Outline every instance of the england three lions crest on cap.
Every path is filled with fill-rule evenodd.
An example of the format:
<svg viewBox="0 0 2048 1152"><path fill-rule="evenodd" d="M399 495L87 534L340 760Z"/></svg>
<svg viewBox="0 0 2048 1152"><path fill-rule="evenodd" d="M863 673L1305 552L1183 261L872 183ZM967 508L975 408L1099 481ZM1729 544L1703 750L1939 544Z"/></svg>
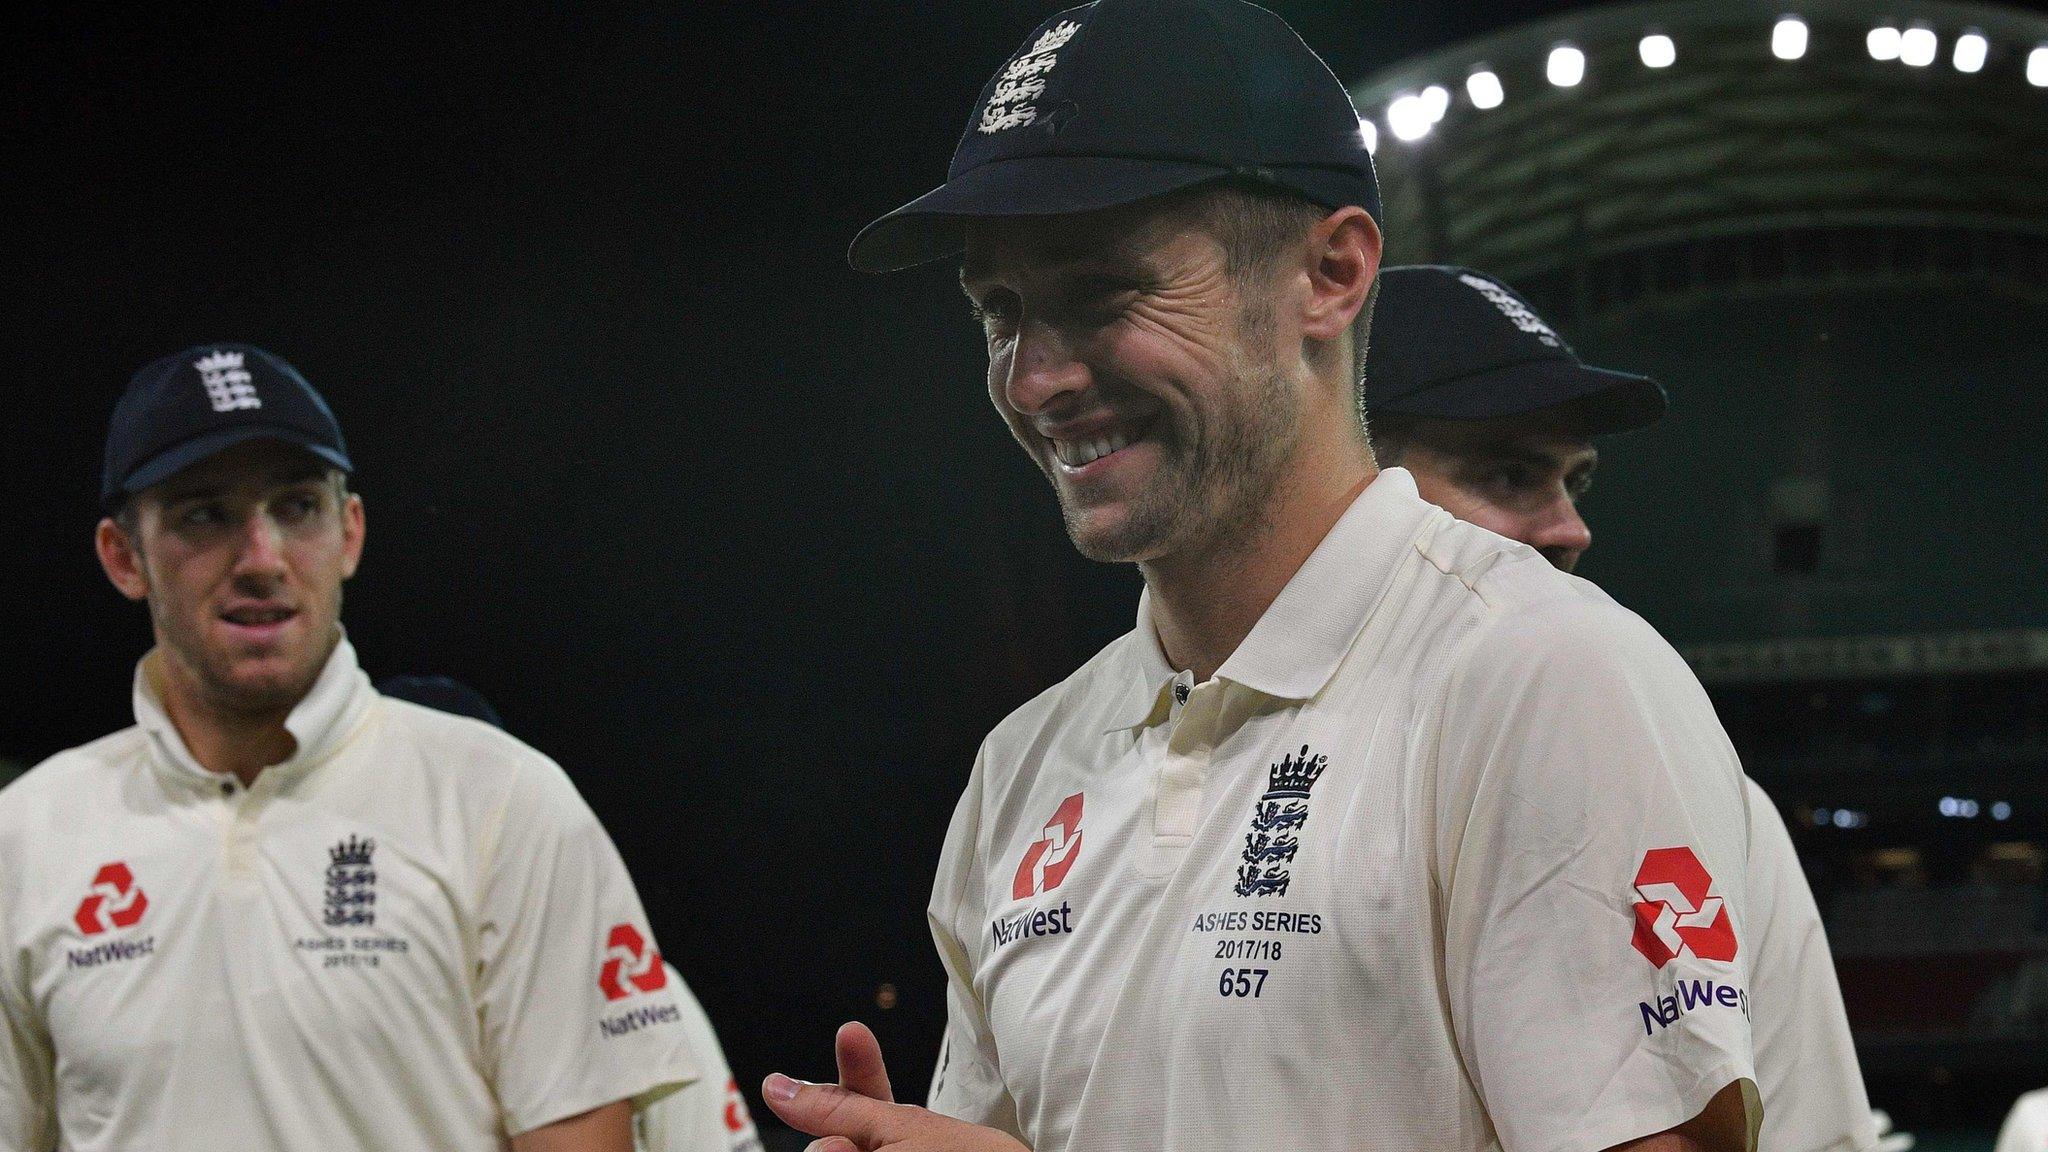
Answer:
<svg viewBox="0 0 2048 1152"><path fill-rule="evenodd" d="M213 410L217 412L261 408L262 404L254 386L253 375L245 368L245 354L238 351L217 351L196 361L193 366L200 376Z"/></svg>
<svg viewBox="0 0 2048 1152"><path fill-rule="evenodd" d="M1477 291L1491 302L1520 330L1535 336L1543 344L1549 347L1559 347L1561 342L1554 330L1521 301L1502 286L1484 278L1467 273L1461 273L1458 278L1463 283Z"/></svg>
<svg viewBox="0 0 2048 1152"><path fill-rule="evenodd" d="M1311 790L1327 766L1327 757L1320 754L1311 755L1308 745L1301 746L1298 754L1289 754L1269 767L1269 788L1256 805L1233 892L1240 897L1285 895L1292 879L1286 866L1294 860L1299 850L1299 836L1307 823Z"/></svg>
<svg viewBox="0 0 2048 1152"><path fill-rule="evenodd" d="M1033 123L1038 117L1038 106L1034 103L1046 90L1047 76L1057 64L1059 50L1067 44L1081 28L1078 22L1066 19L1038 37L1027 50L1009 62L999 75L981 114L977 130L984 135Z"/></svg>

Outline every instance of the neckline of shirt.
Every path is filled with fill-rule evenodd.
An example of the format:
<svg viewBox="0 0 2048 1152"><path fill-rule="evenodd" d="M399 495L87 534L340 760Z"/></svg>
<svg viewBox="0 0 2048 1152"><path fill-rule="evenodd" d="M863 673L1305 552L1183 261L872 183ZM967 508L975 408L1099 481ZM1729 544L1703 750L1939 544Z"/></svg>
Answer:
<svg viewBox="0 0 2048 1152"><path fill-rule="evenodd" d="M1218 670L1215 677L1278 699L1310 700L1327 685L1389 587L1393 570L1433 506L1422 501L1409 471L1396 467L1382 470L1355 499L1289 581L1243 641ZM1124 637L1126 657L1121 673L1129 687L1108 716L1107 733L1149 726L1171 711L1166 697L1178 673L1169 662L1151 621L1149 588L1141 592L1134 629Z"/></svg>
<svg viewBox="0 0 2048 1152"><path fill-rule="evenodd" d="M265 768L256 780L285 777L324 761L347 741L375 694L344 632L306 696L289 713L284 724L295 740L296 750L285 760ZM199 764L168 714L157 681L161 652L153 648L136 665L132 696L136 721L146 735L152 766L169 779L210 788L232 779Z"/></svg>

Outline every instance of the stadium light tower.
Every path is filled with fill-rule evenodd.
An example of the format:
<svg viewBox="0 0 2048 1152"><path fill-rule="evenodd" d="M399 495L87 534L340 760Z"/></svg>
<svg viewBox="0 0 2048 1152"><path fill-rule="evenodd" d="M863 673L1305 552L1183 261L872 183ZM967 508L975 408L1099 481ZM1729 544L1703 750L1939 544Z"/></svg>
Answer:
<svg viewBox="0 0 2048 1152"><path fill-rule="evenodd" d="M1910 67L1925 67L1932 64L1938 53L1938 39L1933 29L1923 26L1914 26L1901 33L1899 60Z"/></svg>
<svg viewBox="0 0 2048 1152"><path fill-rule="evenodd" d="M1586 67L1586 58L1582 50L1569 44L1556 46L1550 53L1546 66L1546 77L1552 85L1562 88L1574 87L1583 81Z"/></svg>
<svg viewBox="0 0 2048 1152"><path fill-rule="evenodd" d="M1788 16L1779 20L1773 28L1771 40L1771 48L1773 55L1782 60L1798 60L1806 54L1809 40L1809 30L1805 22L1797 17Z"/></svg>
<svg viewBox="0 0 2048 1152"><path fill-rule="evenodd" d="M1958 38L1954 45L1952 61L1957 71L1968 74L1980 72L1984 67L1988 53L1988 42L1984 36L1973 29Z"/></svg>
<svg viewBox="0 0 2048 1152"><path fill-rule="evenodd" d="M1489 70L1478 70L1468 76L1466 84L1468 96L1476 109L1487 110L1499 107L1504 101L1504 90L1498 75Z"/></svg>

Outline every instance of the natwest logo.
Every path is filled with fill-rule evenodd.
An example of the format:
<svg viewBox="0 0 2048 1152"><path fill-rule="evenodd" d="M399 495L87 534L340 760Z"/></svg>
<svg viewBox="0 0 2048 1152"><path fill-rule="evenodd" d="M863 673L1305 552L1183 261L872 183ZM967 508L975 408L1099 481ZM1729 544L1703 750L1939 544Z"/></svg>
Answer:
<svg viewBox="0 0 2048 1152"><path fill-rule="evenodd" d="M1688 847L1650 849L1646 854L1633 883L1640 900L1634 904L1635 920L1632 945L1659 969L1678 956L1688 953L1703 960L1732 961L1737 953L1737 942L1723 898L1710 894L1713 879Z"/></svg>
<svg viewBox="0 0 2048 1152"><path fill-rule="evenodd" d="M94 877L90 893L83 898L74 915L74 922L85 936L94 936L112 929L125 929L138 923L147 911L148 901L142 889L136 885L132 872L124 862L116 861L102 866Z"/></svg>
<svg viewBox="0 0 2048 1152"><path fill-rule="evenodd" d="M1082 839L1081 825L1085 793L1076 793L1064 799L1043 830L1041 838L1029 845L1023 855L1014 879L1012 894L1014 899L1024 899L1058 888L1077 859Z"/></svg>
<svg viewBox="0 0 2048 1152"><path fill-rule="evenodd" d="M634 991L651 992L662 988L667 980L660 953L652 948L631 923L620 923L610 929L600 973L599 986L607 1001L618 1001L631 996Z"/></svg>

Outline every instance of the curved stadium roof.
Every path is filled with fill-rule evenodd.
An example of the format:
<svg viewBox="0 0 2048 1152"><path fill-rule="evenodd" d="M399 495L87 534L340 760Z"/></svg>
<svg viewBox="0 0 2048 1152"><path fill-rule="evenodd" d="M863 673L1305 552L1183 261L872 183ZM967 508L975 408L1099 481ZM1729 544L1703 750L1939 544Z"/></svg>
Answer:
<svg viewBox="0 0 2048 1152"><path fill-rule="evenodd" d="M1850 228L1931 229L1965 237L1954 259L1998 264L2038 292L2048 260L2048 19L2011 9L1971 4L1853 0L1680 0L1595 9L1522 26L1394 66L1353 89L1376 159L1387 209L1388 261L1469 263L1510 278L1539 277L1607 257L1709 238ZM1571 87L1545 79L1552 52L1562 45L1583 53L1584 77ZM1476 106L1467 78L1484 71L1498 78L1502 99L1492 109ZM1668 36L1676 61L1653 69L1642 59L1644 37ZM1793 30L1775 31L1787 16L1805 25L1803 51L1791 58ZM1965 35L1981 36L1985 59L1973 71Z"/></svg>

